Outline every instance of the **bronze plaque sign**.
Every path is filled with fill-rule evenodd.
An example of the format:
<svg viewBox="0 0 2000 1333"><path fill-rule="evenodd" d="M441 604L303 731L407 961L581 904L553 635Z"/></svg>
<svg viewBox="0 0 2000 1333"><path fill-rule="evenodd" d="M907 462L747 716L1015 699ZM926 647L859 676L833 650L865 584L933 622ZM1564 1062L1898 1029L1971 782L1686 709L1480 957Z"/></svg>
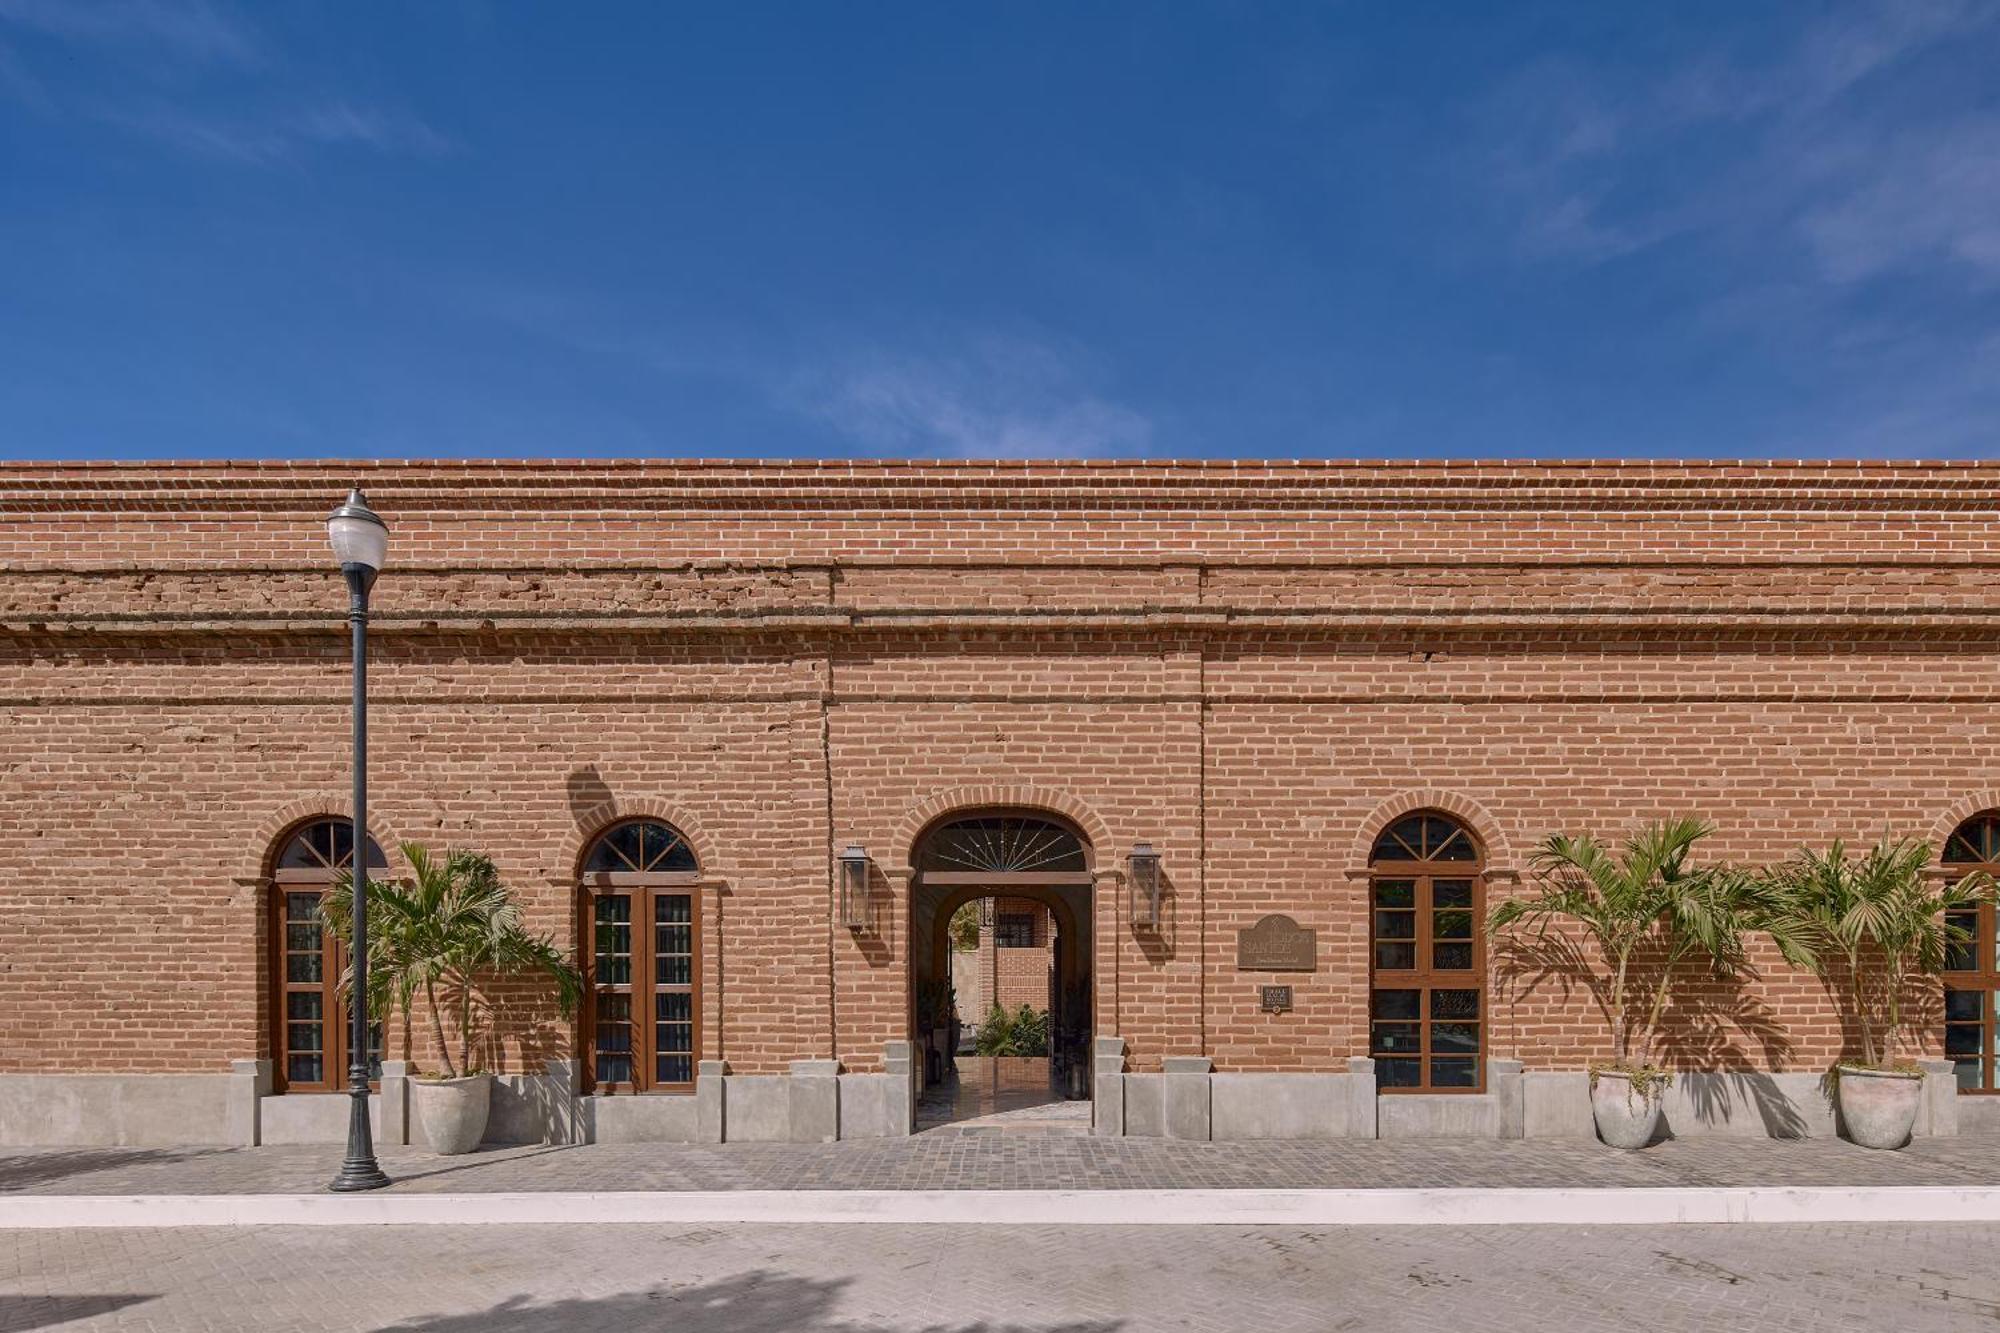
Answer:
<svg viewBox="0 0 2000 1333"><path fill-rule="evenodd" d="M1262 918L1249 928L1238 932L1238 970L1287 971L1317 971L1316 932L1299 926L1291 917L1274 913Z"/></svg>
<svg viewBox="0 0 2000 1333"><path fill-rule="evenodd" d="M1271 1013L1289 1013L1293 1007L1293 988L1289 985L1270 985L1260 987L1260 1007L1262 1012Z"/></svg>

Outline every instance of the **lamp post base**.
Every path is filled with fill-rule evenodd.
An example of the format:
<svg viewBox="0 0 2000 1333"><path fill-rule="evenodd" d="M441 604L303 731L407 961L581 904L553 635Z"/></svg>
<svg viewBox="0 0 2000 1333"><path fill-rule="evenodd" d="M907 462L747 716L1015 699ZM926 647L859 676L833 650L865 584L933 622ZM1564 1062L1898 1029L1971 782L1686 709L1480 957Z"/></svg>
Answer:
<svg viewBox="0 0 2000 1333"><path fill-rule="evenodd" d="M392 1183L373 1158L345 1160L339 1173L327 1187L330 1192L357 1192L383 1188Z"/></svg>
<svg viewBox="0 0 2000 1333"><path fill-rule="evenodd" d="M358 1066L351 1069L350 1120L345 1156L337 1177L326 1187L333 1192L356 1192L382 1188L392 1183L380 1167L373 1149L365 1069Z"/></svg>

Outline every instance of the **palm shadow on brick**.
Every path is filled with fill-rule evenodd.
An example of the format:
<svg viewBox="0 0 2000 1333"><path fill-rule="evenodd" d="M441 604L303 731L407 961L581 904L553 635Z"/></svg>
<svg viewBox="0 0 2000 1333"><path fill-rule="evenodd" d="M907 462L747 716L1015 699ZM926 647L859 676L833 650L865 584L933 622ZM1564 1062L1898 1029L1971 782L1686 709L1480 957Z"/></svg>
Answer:
<svg viewBox="0 0 2000 1333"><path fill-rule="evenodd" d="M209 1156L225 1150L217 1148L73 1148L41 1152L30 1149L11 1149L0 1153L0 1194L27 1189L97 1172L181 1162Z"/></svg>
<svg viewBox="0 0 2000 1333"><path fill-rule="evenodd" d="M670 1329L677 1333L890 1333L907 1329L914 1333L1117 1333L1124 1321L1073 1321L1051 1325L980 1319L968 1323L919 1325L842 1316L837 1310L848 1281L813 1279L760 1269L704 1283L670 1284L598 1297L577 1296L542 1302L511 1298L480 1312L410 1320L385 1327L383 1333L622 1333L632 1330Z"/></svg>
<svg viewBox="0 0 2000 1333"><path fill-rule="evenodd" d="M1709 973L1680 975L1669 989L1664 1021L1647 1048L1662 1067L1674 1072L1697 1121L1707 1124L1730 1121L1742 1109L1758 1114L1769 1137L1802 1138L1810 1124L1792 1098L1781 1089L1772 1074L1785 1072L1796 1046L1771 1006L1753 990L1760 978L1753 969L1736 975ZM1612 1006L1608 977L1576 939L1559 932L1511 932L1494 946L1494 968L1508 1002L1516 1005L1544 986L1554 986L1565 1006L1579 992L1587 995L1609 1032ZM1643 985L1659 959L1642 954L1636 957L1632 984ZM1753 1044L1762 1061L1753 1060L1743 1042Z"/></svg>
<svg viewBox="0 0 2000 1333"><path fill-rule="evenodd" d="M49 1328L109 1314L159 1298L156 1294L0 1294L0 1333L24 1333L28 1330Z"/></svg>

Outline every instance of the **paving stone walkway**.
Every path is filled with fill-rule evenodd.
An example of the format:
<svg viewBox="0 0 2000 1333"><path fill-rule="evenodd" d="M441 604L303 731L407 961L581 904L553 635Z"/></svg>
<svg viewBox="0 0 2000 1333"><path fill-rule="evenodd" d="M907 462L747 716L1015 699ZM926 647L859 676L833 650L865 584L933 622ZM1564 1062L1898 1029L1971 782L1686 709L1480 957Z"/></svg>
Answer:
<svg viewBox="0 0 2000 1333"><path fill-rule="evenodd" d="M1694 1139L1665 1142L1638 1153L1621 1153L1592 1142L1541 1140L1506 1142L1453 1140L1208 1143L1015 1135L926 1135L905 1139L810 1145L607 1145L501 1148L450 1158L409 1150L387 1150L382 1159L399 1192L915 1189L1127 1189L2000 1185L2000 1136L1918 1140L1902 1152L1872 1152L1838 1140ZM330 1144L247 1149L189 1148L0 1149L0 1194L206 1194L318 1192L339 1166L340 1146Z"/></svg>
<svg viewBox="0 0 2000 1333"><path fill-rule="evenodd" d="M1294 1228L640 1226L618 1228L465 1226L48 1232L0 1231L0 1333L59 1328L66 1333L234 1333L238 1330L425 1333L883 1333L922 1330L926 1333L1285 1333L1334 1329L1426 1333L1580 1330L1989 1330L2000 1317L2000 1227L1920 1227Z"/></svg>

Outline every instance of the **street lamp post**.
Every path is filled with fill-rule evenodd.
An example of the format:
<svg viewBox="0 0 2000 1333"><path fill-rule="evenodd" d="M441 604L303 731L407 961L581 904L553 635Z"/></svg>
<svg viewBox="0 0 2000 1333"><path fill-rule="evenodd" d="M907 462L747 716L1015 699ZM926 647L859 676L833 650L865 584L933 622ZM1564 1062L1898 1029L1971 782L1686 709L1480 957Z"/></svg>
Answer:
<svg viewBox="0 0 2000 1333"><path fill-rule="evenodd" d="M367 937L368 839L366 820L366 633L369 593L386 556L388 532L385 522L369 508L358 485L327 520L330 542L349 589L352 660L353 818L351 866L352 914L349 1063L350 1116L346 1152L340 1171L328 1188L341 1192L377 1189L389 1184L374 1155L369 1115Z"/></svg>

